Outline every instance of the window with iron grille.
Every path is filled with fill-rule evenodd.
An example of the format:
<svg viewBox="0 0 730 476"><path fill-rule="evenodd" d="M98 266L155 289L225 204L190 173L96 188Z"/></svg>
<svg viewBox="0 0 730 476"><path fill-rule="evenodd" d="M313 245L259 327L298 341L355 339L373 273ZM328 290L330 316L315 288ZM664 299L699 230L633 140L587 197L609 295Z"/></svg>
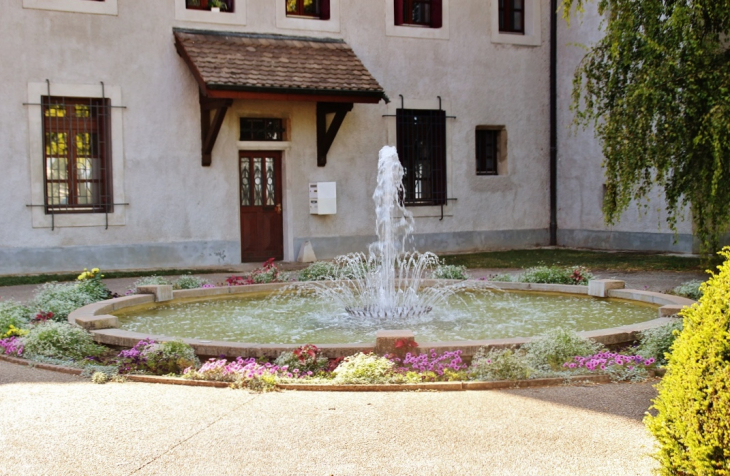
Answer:
<svg viewBox="0 0 730 476"><path fill-rule="evenodd" d="M282 141L284 131L282 119L268 118L240 118L240 130L239 141Z"/></svg>
<svg viewBox="0 0 730 476"><path fill-rule="evenodd" d="M286 2L286 16L297 16L315 18L325 20L330 19L330 0L278 0Z"/></svg>
<svg viewBox="0 0 730 476"><path fill-rule="evenodd" d="M108 99L86 98L51 97L42 97L45 203L46 213L98 213L113 212L113 203L111 189L110 104Z"/></svg>
<svg viewBox="0 0 730 476"><path fill-rule="evenodd" d="M235 0L185 0L186 9L197 10L211 10L212 7L219 7L221 12L226 12L233 13L235 8Z"/></svg>
<svg viewBox="0 0 730 476"><path fill-rule="evenodd" d="M424 26L434 28L442 28L442 0L395 0L394 4L395 12L395 25L405 25Z"/></svg>
<svg viewBox="0 0 730 476"><path fill-rule="evenodd" d="M476 129L476 175L497 175L498 171L497 167L499 155L499 148L500 130L492 130Z"/></svg>
<svg viewBox="0 0 730 476"><path fill-rule="evenodd" d="M404 168L404 204L409 205L440 205L446 203L446 116L444 110L427 110L397 109L396 115L397 149L400 160Z"/></svg>
<svg viewBox="0 0 730 476"><path fill-rule="evenodd" d="M524 33L524 0L499 0L499 31L503 32L518 33Z"/></svg>

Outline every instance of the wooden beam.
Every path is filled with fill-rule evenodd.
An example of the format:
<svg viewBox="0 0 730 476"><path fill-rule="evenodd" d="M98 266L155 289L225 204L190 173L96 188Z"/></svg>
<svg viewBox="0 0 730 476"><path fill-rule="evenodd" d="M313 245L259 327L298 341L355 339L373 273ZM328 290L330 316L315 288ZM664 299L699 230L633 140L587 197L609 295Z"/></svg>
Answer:
<svg viewBox="0 0 730 476"><path fill-rule="evenodd" d="M317 137L317 166L322 167L326 166L327 154L348 112L352 110L353 104L347 103L317 102L316 115ZM327 114L331 114L335 114L329 128L327 128L326 119Z"/></svg>
<svg viewBox="0 0 730 476"><path fill-rule="evenodd" d="M206 86L206 92L210 98L247 99L282 101L330 102L343 103L364 103L377 104L383 98L378 96L341 95L327 94L324 92L321 94L302 94L271 92L243 91L212 89Z"/></svg>
<svg viewBox="0 0 730 476"><path fill-rule="evenodd" d="M232 100L211 99L205 96L201 90L200 94L201 126L202 162L202 166L206 167L212 165L212 151L219 133L228 108L232 105ZM215 110L215 115L211 121L211 111Z"/></svg>

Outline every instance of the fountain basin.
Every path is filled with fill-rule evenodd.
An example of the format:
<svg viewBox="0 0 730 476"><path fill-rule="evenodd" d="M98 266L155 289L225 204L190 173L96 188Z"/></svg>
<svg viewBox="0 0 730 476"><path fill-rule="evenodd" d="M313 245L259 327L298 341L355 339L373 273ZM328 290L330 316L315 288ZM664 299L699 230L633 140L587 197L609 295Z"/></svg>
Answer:
<svg viewBox="0 0 730 476"><path fill-rule="evenodd" d="M69 315L69 321L83 326L92 331L97 342L115 346L132 347L142 338L151 337L158 340L168 340L179 337L170 332L163 335L119 329L119 319L111 313L158 304L154 294L145 294L114 299L89 305L75 311ZM638 332L663 325L670 321L669 315L675 314L683 306L690 305L693 301L680 297L645 291L622 289L609 289L604 292L607 297L628 300L658 308L658 317L633 324L581 332L585 336L607 345L629 343L635 340ZM190 344L201 357L217 356L236 357L275 357L282 352L296 349L301 343L276 344L231 342L209 339L182 338ZM423 342L416 332L416 339L421 350L435 349L439 351L461 350L465 358L469 358L481 347L504 347L524 344L530 340L530 336L488 339ZM212 299L278 291L288 284L270 284L212 288L174 291L170 302L174 303L189 300ZM498 289L588 296L589 286L574 286L520 283L489 283ZM339 357L384 348L375 341L360 343L332 343L306 342L316 344L327 357ZM435 281L426 281L423 285L434 285Z"/></svg>

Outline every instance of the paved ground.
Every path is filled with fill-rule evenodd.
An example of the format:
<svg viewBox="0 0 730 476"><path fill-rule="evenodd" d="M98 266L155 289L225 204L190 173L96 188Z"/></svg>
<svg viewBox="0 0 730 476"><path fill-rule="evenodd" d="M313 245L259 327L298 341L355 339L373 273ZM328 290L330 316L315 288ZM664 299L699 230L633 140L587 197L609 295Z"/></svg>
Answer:
<svg viewBox="0 0 730 476"><path fill-rule="evenodd" d="M236 390L131 383L96 385L76 377L0 362L0 475L269 475L290 474L313 475L650 475L656 463L648 456L654 442L640 421L655 394L652 383L564 387L497 391L369 393L285 392L259 395Z"/></svg>

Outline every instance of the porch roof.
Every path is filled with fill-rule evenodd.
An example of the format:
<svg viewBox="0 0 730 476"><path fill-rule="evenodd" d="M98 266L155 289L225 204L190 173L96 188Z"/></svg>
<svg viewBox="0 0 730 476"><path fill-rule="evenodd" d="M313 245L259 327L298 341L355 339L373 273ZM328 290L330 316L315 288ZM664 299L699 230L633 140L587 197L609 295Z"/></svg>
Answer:
<svg viewBox="0 0 730 476"><path fill-rule="evenodd" d="M385 92L348 45L341 39L298 37L280 35L191 30L175 28L173 32L177 51L185 61L199 84L202 94L208 98L294 100L323 102L376 103L383 99L388 102Z"/></svg>

